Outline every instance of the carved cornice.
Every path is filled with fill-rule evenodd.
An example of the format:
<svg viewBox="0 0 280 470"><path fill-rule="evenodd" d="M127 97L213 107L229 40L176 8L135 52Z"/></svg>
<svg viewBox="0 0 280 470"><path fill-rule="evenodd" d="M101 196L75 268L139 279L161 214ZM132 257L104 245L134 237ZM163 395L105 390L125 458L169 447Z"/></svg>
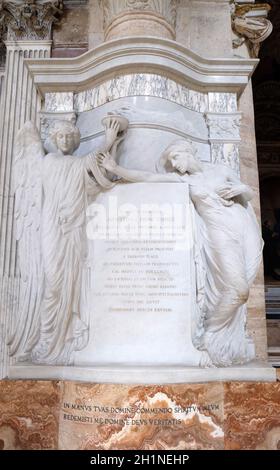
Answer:
<svg viewBox="0 0 280 470"><path fill-rule="evenodd" d="M241 94L258 63L256 59L231 58L227 59L209 59L201 57L178 43L160 38L135 37L131 38L123 38L105 43L81 56L69 60L61 59L48 59L39 61L28 59L25 62L41 95L52 92L78 92L93 88L106 81L120 75L125 75L129 73L148 73L161 75L192 89L204 92L208 90L214 92L224 92Z"/></svg>
<svg viewBox="0 0 280 470"><path fill-rule="evenodd" d="M267 18L268 13L272 8L266 3L260 4L256 4L233 1L232 6L232 28L237 36L233 42L233 47L237 48L246 42L248 46L251 57L258 57L260 46L263 41L270 35L273 29L272 23Z"/></svg>
<svg viewBox="0 0 280 470"><path fill-rule="evenodd" d="M101 0L104 10L104 25L106 29L119 15L128 12L152 12L157 14L164 18L172 27L175 27L176 17L176 0Z"/></svg>
<svg viewBox="0 0 280 470"><path fill-rule="evenodd" d="M6 39L10 41L27 40L45 40L51 38L52 24L58 24L63 11L63 0L52 0L39 3L35 0L25 0L20 3L16 3L8 1L2 1L0 4L0 33L2 40Z"/></svg>

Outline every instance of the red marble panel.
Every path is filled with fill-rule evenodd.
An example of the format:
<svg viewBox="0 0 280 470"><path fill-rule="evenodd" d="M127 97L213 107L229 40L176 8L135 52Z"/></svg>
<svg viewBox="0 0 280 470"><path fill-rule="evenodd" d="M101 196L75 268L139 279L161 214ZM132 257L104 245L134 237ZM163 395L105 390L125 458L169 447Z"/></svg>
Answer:
<svg viewBox="0 0 280 470"><path fill-rule="evenodd" d="M224 385L225 389L225 420L224 424L225 440L225 449L264 450L280 450L280 383L244 383L232 382Z"/></svg>
<svg viewBox="0 0 280 470"><path fill-rule="evenodd" d="M223 384L156 386L91 385L83 384L65 383L62 401L60 418L59 449L105 449L141 449L145 450L176 449L224 449L224 437L222 428L223 412Z"/></svg>
<svg viewBox="0 0 280 470"><path fill-rule="evenodd" d="M0 381L0 449L5 450L32 450L57 449L58 430L59 385L57 382L29 381Z"/></svg>
<svg viewBox="0 0 280 470"><path fill-rule="evenodd" d="M27 381L0 381L0 449L102 449L106 450L115 449L171 450L210 449L280 449L280 382L270 383L229 383L189 384L162 386L144 386L84 384L67 382Z"/></svg>

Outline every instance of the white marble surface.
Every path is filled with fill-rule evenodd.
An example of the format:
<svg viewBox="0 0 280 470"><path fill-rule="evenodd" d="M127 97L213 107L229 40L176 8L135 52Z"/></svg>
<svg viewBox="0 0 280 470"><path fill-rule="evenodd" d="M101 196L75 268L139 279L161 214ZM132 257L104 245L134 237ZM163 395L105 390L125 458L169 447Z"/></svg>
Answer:
<svg viewBox="0 0 280 470"><path fill-rule="evenodd" d="M233 169L238 176L240 173L239 146L235 143L216 143L211 143L211 155L212 163L219 164L223 164Z"/></svg>
<svg viewBox="0 0 280 470"><path fill-rule="evenodd" d="M56 93L54 92L52 93L46 93L45 98L45 111L50 112L69 112L73 111L73 93L71 92L60 92Z"/></svg>
<svg viewBox="0 0 280 470"><path fill-rule="evenodd" d="M104 130L101 124L101 120L106 113L116 113L124 115L129 121L129 128L124 141L120 146L118 154L120 164L132 168L153 171L160 155L171 142L179 138L189 138L194 141L198 151L199 158L204 161L210 161L210 147L208 139L208 130L204 115L190 110L164 99L158 97L136 97L121 98L115 101L104 105L90 111L79 114L77 124L81 131L81 145L77 154L82 155L101 146L103 140Z"/></svg>
<svg viewBox="0 0 280 470"><path fill-rule="evenodd" d="M141 365L181 365L198 366L202 353L193 347L191 335L192 317L195 313L195 286L192 274L192 222L188 199L188 184L123 184L116 187L107 194L100 194L95 200L95 204L88 209L89 217L87 228L88 238L91 237L93 225L99 226L101 220L92 217L97 208L96 203L105 207L111 223L116 223L114 207L118 207L118 227L124 229L119 234L120 239L89 241L88 272L91 281L86 300L90 317L90 335L88 345L82 350L75 353L74 367L112 364ZM166 230L153 234L151 238L142 231L134 235L130 241L131 229L127 229L127 224L131 223L135 229L139 220L131 217L156 205L165 210L167 204L172 211L179 210L187 227L180 239L180 230L174 228L174 237L165 238ZM153 228L159 228L159 222L154 218L150 224ZM150 222L142 212L142 224ZM108 234L113 236L114 224ZM175 213L167 213L174 217Z"/></svg>
<svg viewBox="0 0 280 470"><path fill-rule="evenodd" d="M79 113L77 122L82 134L82 140L88 140L94 135L104 130L101 121L106 113L115 113L123 115L129 120L130 127L135 124L146 127L163 128L183 137L190 137L199 142L208 143L208 127L203 113L199 113L162 98L147 96L133 96L120 98L102 105L94 109L84 112Z"/></svg>
<svg viewBox="0 0 280 470"><path fill-rule="evenodd" d="M52 367L28 366L26 365L10 367L8 376L12 379L54 379L83 381L95 383L145 384L187 383L197 383L223 381L276 382L276 369L265 363L251 363L244 366L212 369L204 369L192 367L179 367L175 365L168 367L163 367L159 366L155 367L143 366L134 367L109 365L108 366L76 367L74 369L63 367Z"/></svg>
<svg viewBox="0 0 280 470"><path fill-rule="evenodd" d="M208 94L209 106L209 111L218 113L235 112L237 111L237 95L234 93L227 93L209 92Z"/></svg>

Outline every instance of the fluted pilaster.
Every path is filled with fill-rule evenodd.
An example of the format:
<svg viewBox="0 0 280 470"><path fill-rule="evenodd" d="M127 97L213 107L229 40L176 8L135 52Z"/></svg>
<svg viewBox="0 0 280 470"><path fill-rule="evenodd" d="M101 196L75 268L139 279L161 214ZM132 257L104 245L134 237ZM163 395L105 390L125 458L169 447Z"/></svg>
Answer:
<svg viewBox="0 0 280 470"><path fill-rule="evenodd" d="M1 297L1 310L3 332L7 331L5 324L7 320L7 313L11 316L18 301L18 276L16 252L16 241L13 235L14 223L14 198L12 180L13 153L15 137L18 130L26 121L31 120L38 123L38 114L41 104L40 98L36 91L31 78L24 63L24 59L31 58L45 58L50 57L51 41L6 41L7 53L3 92L2 93L0 117L0 186L1 190L0 197L0 278L2 282ZM2 350L4 348L7 340L3 340Z"/></svg>
<svg viewBox="0 0 280 470"><path fill-rule="evenodd" d="M4 68L0 68L0 104L1 102L1 93L3 89L4 85L4 84L5 69Z"/></svg>

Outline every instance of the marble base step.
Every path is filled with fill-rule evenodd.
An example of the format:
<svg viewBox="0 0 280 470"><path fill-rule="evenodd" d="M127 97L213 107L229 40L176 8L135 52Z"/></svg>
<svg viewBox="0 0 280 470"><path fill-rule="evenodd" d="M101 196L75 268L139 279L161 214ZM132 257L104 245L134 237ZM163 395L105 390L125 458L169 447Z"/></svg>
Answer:
<svg viewBox="0 0 280 470"><path fill-rule="evenodd" d="M250 363L245 365L225 368L205 368L185 367L176 365L172 366L139 366L135 367L122 365L118 366L114 365L87 367L43 366L37 365L15 365L10 367L7 378L11 379L58 380L64 380L81 381L95 383L141 384L195 383L225 381L241 381L264 382L272 382L276 381L276 369L267 363Z"/></svg>

